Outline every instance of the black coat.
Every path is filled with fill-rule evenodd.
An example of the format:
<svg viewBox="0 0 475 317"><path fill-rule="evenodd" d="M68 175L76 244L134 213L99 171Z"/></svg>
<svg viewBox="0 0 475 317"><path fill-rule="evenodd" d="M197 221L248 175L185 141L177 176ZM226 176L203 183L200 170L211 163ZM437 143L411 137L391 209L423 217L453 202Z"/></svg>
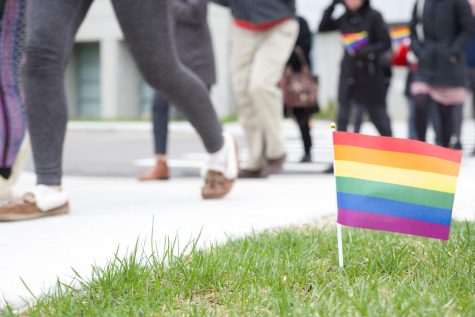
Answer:
<svg viewBox="0 0 475 317"><path fill-rule="evenodd" d="M367 0L357 12L350 12L348 9L339 19L334 19L332 16L334 10L335 4L330 5L325 11L319 27L319 32L325 32L338 30L344 34L349 33L354 33L367 31L369 39L369 44L357 51L356 55L350 55L345 51L341 64L341 68L339 88L339 103L355 102L371 106L384 105L386 101L385 94L385 88L384 71L381 60L382 54L391 49L391 39L386 25L381 14L370 7L369 0Z"/></svg>
<svg viewBox="0 0 475 317"><path fill-rule="evenodd" d="M417 1L415 6L411 23L411 44L412 48L419 60L418 67L414 80L422 81L434 86L464 87L465 83L465 61L464 50L471 37L473 25L472 14L467 0L426 0L423 10L422 20L419 19L417 7ZM422 23L424 38L420 38L416 30L418 23Z"/></svg>

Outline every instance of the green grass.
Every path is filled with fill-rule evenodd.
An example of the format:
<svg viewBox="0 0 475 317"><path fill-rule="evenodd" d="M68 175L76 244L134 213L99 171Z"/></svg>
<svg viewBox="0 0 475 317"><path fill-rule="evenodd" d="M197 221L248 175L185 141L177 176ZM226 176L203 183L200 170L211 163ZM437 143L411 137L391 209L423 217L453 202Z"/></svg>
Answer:
<svg viewBox="0 0 475 317"><path fill-rule="evenodd" d="M126 258L115 258L104 268L93 267L92 278L85 280L78 276L76 286L58 283L56 290L40 298L21 316L201 316L205 315L218 316L469 316L475 316L475 227L473 223L454 223L449 242L355 229L344 228L344 249L346 265L343 271L338 269L335 227L319 229L311 227L274 231L230 241L222 246L216 246L199 251L193 243L182 254L174 255L172 242L166 245L160 259L154 255L146 257L138 249ZM13 315L10 309L2 314Z"/></svg>

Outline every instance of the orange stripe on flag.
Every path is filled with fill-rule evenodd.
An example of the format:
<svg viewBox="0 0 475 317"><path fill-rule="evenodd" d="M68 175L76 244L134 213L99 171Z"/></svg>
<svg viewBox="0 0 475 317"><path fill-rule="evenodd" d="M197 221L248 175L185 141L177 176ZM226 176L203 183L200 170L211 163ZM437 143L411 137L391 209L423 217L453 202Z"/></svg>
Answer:
<svg viewBox="0 0 475 317"><path fill-rule="evenodd" d="M443 174L453 176L458 176L460 167L457 163L433 157L426 156L408 153L377 150L353 146L339 145L335 145L335 160L340 160L351 161L369 164L421 171Z"/></svg>

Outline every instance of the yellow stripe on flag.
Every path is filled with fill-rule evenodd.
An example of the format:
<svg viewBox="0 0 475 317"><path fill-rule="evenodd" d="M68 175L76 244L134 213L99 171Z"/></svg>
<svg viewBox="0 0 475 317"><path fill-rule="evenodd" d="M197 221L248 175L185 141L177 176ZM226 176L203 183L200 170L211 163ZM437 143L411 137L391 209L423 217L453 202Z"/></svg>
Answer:
<svg viewBox="0 0 475 317"><path fill-rule="evenodd" d="M412 187L449 193L455 193L457 177L440 174L389 167L348 161L336 160L335 163L335 170L336 176L348 177L367 180Z"/></svg>

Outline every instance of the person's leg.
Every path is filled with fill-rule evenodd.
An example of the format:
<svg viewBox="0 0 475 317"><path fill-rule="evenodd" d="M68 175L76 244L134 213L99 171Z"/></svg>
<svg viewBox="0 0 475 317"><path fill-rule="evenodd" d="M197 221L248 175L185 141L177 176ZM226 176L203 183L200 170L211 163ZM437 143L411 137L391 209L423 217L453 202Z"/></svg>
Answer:
<svg viewBox="0 0 475 317"><path fill-rule="evenodd" d="M429 95L419 94L420 95L413 96L413 98L415 109L415 120L417 136L417 140L425 142L426 140L426 135L428 122L428 118L429 108L432 101Z"/></svg>
<svg viewBox="0 0 475 317"><path fill-rule="evenodd" d="M353 124L353 129L355 133L360 133L363 120L365 112L365 108L364 105L358 104L359 103L355 104L355 112Z"/></svg>
<svg viewBox="0 0 475 317"><path fill-rule="evenodd" d="M469 67L471 68L467 68L469 89L472 94L472 119L475 119L475 68ZM475 147L472 152L472 156L475 156Z"/></svg>
<svg viewBox="0 0 475 317"><path fill-rule="evenodd" d="M293 20L289 20L280 24L265 32L254 59L250 78L249 89L252 101L259 114L260 124L263 128L265 144L265 158L267 161L267 168L269 173L273 173L279 171L282 167L283 160L285 157L285 151L284 140L281 126L282 120L282 108L283 98L282 93L278 86L284 72L284 68L294 46L298 33L298 23Z"/></svg>
<svg viewBox="0 0 475 317"><path fill-rule="evenodd" d="M461 137L462 133L463 117L463 103L462 105L458 105L450 106L453 108L451 112L452 112L453 124L453 135L454 139L453 148L460 150L462 150L462 142Z"/></svg>
<svg viewBox="0 0 475 317"><path fill-rule="evenodd" d="M141 72L147 82L156 90L162 93L190 122L200 136L207 151L210 155L203 171L205 182L201 193L203 198L207 199L224 197L231 190L238 173L237 145L233 137L228 133L223 133L222 129L204 83L191 71L179 61L171 32L171 18L168 0L112 0L113 6L126 40Z"/></svg>
<svg viewBox="0 0 475 317"><path fill-rule="evenodd" d="M155 162L154 166L138 178L143 181L150 180L165 180L169 178L169 173L166 156L167 152L168 129L169 117L169 111L170 107L169 103L160 93L156 92L153 103L152 112L153 137L154 141Z"/></svg>
<svg viewBox="0 0 475 317"><path fill-rule="evenodd" d="M164 98L158 91L155 95L152 111L153 128L154 136L154 149L156 155L166 155L167 151L168 125L169 121L169 112L170 106L168 100Z"/></svg>
<svg viewBox="0 0 475 317"><path fill-rule="evenodd" d="M24 66L24 76L25 98L29 129L38 184L57 186L61 185L62 170L62 153L67 121L67 111L64 87L64 71L77 29L82 21L90 5L93 0L37 0L28 2L27 15L26 62Z"/></svg>
<svg viewBox="0 0 475 317"><path fill-rule="evenodd" d="M139 0L135 1L125 0L112 0L113 6L127 42L136 62L146 81L176 107L190 122L200 136L208 153L215 153L223 147L222 129L204 83L191 71L179 61L171 34L169 18L168 0Z"/></svg>
<svg viewBox="0 0 475 317"><path fill-rule="evenodd" d="M33 151L33 156L37 178L37 185L31 192L24 194L20 200L13 200L8 204L0 206L0 221L12 221L30 219L67 213L69 209L67 193L61 190L62 166L62 154L67 120L66 101L63 82L66 63L74 41L75 34L87 12L92 0L37 0L28 2L27 11L26 62L23 69L24 79L25 99L30 137Z"/></svg>
<svg viewBox="0 0 475 317"><path fill-rule="evenodd" d="M428 119L430 122L434 131L435 137L434 141L436 145L442 146L443 142L443 138L441 130L441 120L440 115L437 104L434 100L431 99L431 100L428 107Z"/></svg>
<svg viewBox="0 0 475 317"><path fill-rule="evenodd" d="M454 132L454 125L453 127L454 121L453 116L454 106L447 106L439 104L437 104L437 108L439 112L441 121L441 129L442 143L441 145L445 147L450 147L450 144L451 138Z"/></svg>
<svg viewBox="0 0 475 317"><path fill-rule="evenodd" d="M415 140L417 139L417 135L415 119L415 107L414 102L412 97L407 97L408 111L408 138L411 139Z"/></svg>
<svg viewBox="0 0 475 317"><path fill-rule="evenodd" d="M469 89L472 94L472 118L474 118L475 120L475 68L469 67L471 68L467 68Z"/></svg>
<svg viewBox="0 0 475 317"><path fill-rule="evenodd" d="M337 117L337 130L340 131L347 131L350 118L351 110L351 103L347 101L345 102L340 102Z"/></svg>
<svg viewBox="0 0 475 317"><path fill-rule="evenodd" d="M310 127L309 123L310 117L309 110L305 108L295 108L293 111L296 120L300 131L304 149L304 155L301 162L311 162L311 155L312 141L310 133Z"/></svg>
<svg viewBox="0 0 475 317"><path fill-rule="evenodd" d="M387 113L385 105L367 105L366 108L371 120L375 126L381 136L392 136L392 131L389 117Z"/></svg>
<svg viewBox="0 0 475 317"><path fill-rule="evenodd" d="M265 166L264 153L264 135L260 117L259 106L254 104L250 96L249 90L251 70L255 53L259 45L261 36L257 33L234 26L232 33L232 53L231 55L232 73L231 73L234 91L236 95L239 117L245 133L249 152L249 158L247 164L247 169L242 171L240 175L242 177L253 176L257 177L262 176L261 172Z"/></svg>

